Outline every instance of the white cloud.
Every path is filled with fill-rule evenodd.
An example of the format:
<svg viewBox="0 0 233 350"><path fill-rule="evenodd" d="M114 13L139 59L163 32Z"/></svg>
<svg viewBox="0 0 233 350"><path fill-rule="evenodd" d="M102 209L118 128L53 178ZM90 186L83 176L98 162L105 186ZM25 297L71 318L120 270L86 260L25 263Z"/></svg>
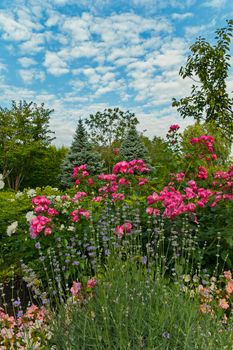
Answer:
<svg viewBox="0 0 233 350"><path fill-rule="evenodd" d="M83 13L81 17L75 16L77 17L71 17L65 20L62 26L64 31L69 33L70 35L71 33L71 38L76 42L89 40L90 38L90 34L89 25L92 21L92 16L87 13Z"/></svg>
<svg viewBox="0 0 233 350"><path fill-rule="evenodd" d="M141 111L136 111L136 115L140 123L137 130L141 131L146 130L145 135L151 138L155 136L165 137L169 128L170 125L175 124L179 124L181 127L181 133L188 125L193 124L193 119L189 118L185 119L182 119L174 109L172 110L166 110L166 108L164 113L161 113L161 111L156 111L152 113L146 113Z"/></svg>
<svg viewBox="0 0 233 350"><path fill-rule="evenodd" d="M19 98L19 95L22 99L27 100L34 100L36 95L34 91L28 89L10 85L3 83L0 87L1 89L0 100L2 103L6 103L6 101L16 100L16 102Z"/></svg>
<svg viewBox="0 0 233 350"><path fill-rule="evenodd" d="M172 50L167 49L165 53L155 55L154 61L154 65L164 68L168 68L175 65L181 65L184 60L184 58L182 54L179 50L171 49Z"/></svg>
<svg viewBox="0 0 233 350"><path fill-rule="evenodd" d="M38 20L38 18L36 18L30 10L29 8L23 7L24 8L20 7L15 9L15 13L19 23L21 24L31 32L35 30L36 31L42 30L43 29L43 25L40 24Z"/></svg>
<svg viewBox="0 0 233 350"><path fill-rule="evenodd" d="M52 27L57 25L61 20L61 15L57 12L52 10L50 11L49 9L48 14L48 18L46 22L45 23L46 26L48 27Z"/></svg>
<svg viewBox="0 0 233 350"><path fill-rule="evenodd" d="M64 61L59 57L57 53L53 52L47 51L45 55L44 65L49 73L55 76L60 76L65 74L69 72L69 70L65 61Z"/></svg>
<svg viewBox="0 0 233 350"><path fill-rule="evenodd" d="M21 78L25 83L30 84L37 80L41 81L41 82L45 80L45 73L42 71L37 70L33 69L28 70L24 69L20 69L22 70L19 70L19 75L20 73Z"/></svg>
<svg viewBox="0 0 233 350"><path fill-rule="evenodd" d="M213 8L215 9L225 7L223 6L227 5L227 1L225 0L208 0L210 1L205 1L202 5L202 6L207 7Z"/></svg>
<svg viewBox="0 0 233 350"><path fill-rule="evenodd" d="M0 14L0 27L2 28L3 34L3 39L8 40L18 41L22 41L30 39L31 34L27 27L19 23L9 16L3 12L1 13Z"/></svg>
<svg viewBox="0 0 233 350"><path fill-rule="evenodd" d="M80 91L84 88L85 84L83 81L75 79L74 79L70 81L69 84L70 85L71 85L76 92L79 91Z"/></svg>
<svg viewBox="0 0 233 350"><path fill-rule="evenodd" d="M203 33L207 32L206 31L214 28L216 24L216 20L214 19L208 23L203 25L199 25L189 26L185 27L185 32L186 36L197 36L198 34L202 34L203 37Z"/></svg>
<svg viewBox="0 0 233 350"><path fill-rule="evenodd" d="M185 20L185 19L193 17L194 14L190 12L186 12L188 13L173 13L171 17L175 20Z"/></svg>
<svg viewBox="0 0 233 350"><path fill-rule="evenodd" d="M6 71L7 69L7 65L2 63L1 61L0 64L0 71Z"/></svg>
<svg viewBox="0 0 233 350"><path fill-rule="evenodd" d="M23 66L25 68L29 67L33 65L36 65L37 63L34 59L26 57L22 57L18 59L18 60L22 67Z"/></svg>
<svg viewBox="0 0 233 350"><path fill-rule="evenodd" d="M121 91L122 87L123 89L124 84L123 80L120 80L116 81L112 81L107 83L106 85L96 89L98 90L95 93L95 97L99 97L99 96L107 93L111 91L114 91L116 93L118 92L120 95Z"/></svg>
<svg viewBox="0 0 233 350"><path fill-rule="evenodd" d="M185 82L179 77L178 72L181 65L185 62L186 52L186 44L184 39L173 38L161 46L159 50L152 51L146 55L144 60L139 59L128 65L127 70L127 76L129 79L129 87L136 92L135 101L140 102L145 100L152 106L161 104L170 103L172 98L178 92L184 94L189 83Z"/></svg>
<svg viewBox="0 0 233 350"><path fill-rule="evenodd" d="M46 40L50 40L48 39L52 36L51 35L48 31L47 33L32 33L32 34L29 40L26 41L20 45L20 51L25 54L29 54L33 55L36 54L44 49L44 45Z"/></svg>

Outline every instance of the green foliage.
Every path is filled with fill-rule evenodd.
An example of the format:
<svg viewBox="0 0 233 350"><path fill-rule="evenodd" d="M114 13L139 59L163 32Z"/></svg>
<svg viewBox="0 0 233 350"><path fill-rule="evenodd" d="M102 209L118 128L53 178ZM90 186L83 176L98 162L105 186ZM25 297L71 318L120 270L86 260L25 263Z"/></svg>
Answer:
<svg viewBox="0 0 233 350"><path fill-rule="evenodd" d="M30 167L30 171L26 173L21 185L22 188L32 188L48 186L57 187L58 185L58 178L60 171L61 165L64 159L68 152L68 150L66 147L56 148L56 146L50 145L50 146L37 152L37 156L33 157Z"/></svg>
<svg viewBox="0 0 233 350"><path fill-rule="evenodd" d="M150 162L150 160L148 151L141 140L135 126L131 126L128 130L128 131L121 145L120 152L121 155L124 160L129 161L136 159L141 159L145 161L148 165Z"/></svg>
<svg viewBox="0 0 233 350"><path fill-rule="evenodd" d="M51 345L55 345L57 350L70 349L116 349L120 350L131 349L166 350L221 349L231 349L232 339L231 333L218 323L218 319L213 319L208 315L201 315L198 310L198 300L185 295L176 285L169 285L165 279L154 279L151 274L138 265L122 261L118 258L107 267L107 271L104 275L95 289L95 296L86 303L63 307L53 323Z"/></svg>
<svg viewBox="0 0 233 350"><path fill-rule="evenodd" d="M156 136L151 140L144 136L140 136L143 142L148 150L151 161L152 166L156 169L156 175L157 181L160 185L168 182L170 178L170 174L176 172L178 164L177 154L170 148L168 143L165 139Z"/></svg>
<svg viewBox="0 0 233 350"><path fill-rule="evenodd" d="M227 91L226 80L229 74L230 62L230 47L233 28L233 20L228 20L226 28L221 28L216 31L216 44L212 45L203 38L198 38L196 42L190 47L191 53L187 60L186 66L180 68L180 74L183 79L187 77L192 79L197 84L193 84L190 96L183 98L179 100L173 99L173 104L178 110L183 118L192 117L198 121L214 122L216 126L220 128L225 137L232 141L233 129L233 107L232 109L233 100L229 95Z"/></svg>
<svg viewBox="0 0 233 350"><path fill-rule="evenodd" d="M97 144L107 147L111 148L114 142L123 140L126 134L126 130L132 126L134 126L139 123L137 119L134 114L128 111L125 112L120 110L118 107L113 109L106 109L102 112L98 112L94 115L90 115L88 119L86 119L86 124L90 129L90 133L92 141Z"/></svg>
<svg viewBox="0 0 233 350"><path fill-rule="evenodd" d="M232 269L233 265L233 205L232 201L230 201L225 203L223 202L217 206L212 208L204 209L200 217L199 222L199 233L198 238L199 242L202 246L206 245L205 257L203 263L205 266L209 266L214 265L216 260L216 256L219 255L218 260L222 267L225 263L226 268ZM218 241L218 235L219 237L219 244Z"/></svg>
<svg viewBox="0 0 233 350"><path fill-rule="evenodd" d="M63 186L67 187L74 184L74 180L72 177L73 168L80 165L85 164L87 165L87 169L91 174L95 174L100 172L102 168L102 164L99 153L95 152L91 144L88 139L88 135L83 124L81 118L78 123L72 144L70 149L61 166L61 171L60 180Z"/></svg>
<svg viewBox="0 0 233 350"><path fill-rule="evenodd" d="M49 123L50 115L54 110L45 109L43 104L39 106L32 102L21 101L17 104L14 100L10 109L0 107L0 168L6 182L9 187L18 190L26 174L30 171L30 167L34 159L40 156L41 152L48 146L53 139L50 136Z"/></svg>
<svg viewBox="0 0 233 350"><path fill-rule="evenodd" d="M19 260L26 257L26 259L33 259L33 254L31 240L28 235L28 229L29 227L27 222L25 216L28 211L32 210L31 199L26 195L21 195L17 198L14 192L6 191L2 192L1 190L0 195L0 208L1 206L0 215L0 269L1 273L0 275L0 279L4 278L7 274L10 266L19 264ZM10 236L7 235L7 227L15 221L19 222L15 233Z"/></svg>

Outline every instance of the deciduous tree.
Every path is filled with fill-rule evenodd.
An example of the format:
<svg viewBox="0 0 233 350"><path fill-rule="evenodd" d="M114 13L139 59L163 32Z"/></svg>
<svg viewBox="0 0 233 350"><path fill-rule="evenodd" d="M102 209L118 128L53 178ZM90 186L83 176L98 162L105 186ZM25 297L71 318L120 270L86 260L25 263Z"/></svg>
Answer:
<svg viewBox="0 0 233 350"><path fill-rule="evenodd" d="M33 102L19 101L19 103L13 101L10 109L0 107L0 167L6 181L7 185L11 188L18 190L25 175L30 170L30 166L33 160L43 148L45 150L54 138L55 137L51 137L52 132L49 129L50 114L54 111L45 108L43 103L39 106Z"/></svg>
<svg viewBox="0 0 233 350"><path fill-rule="evenodd" d="M191 95L180 99L180 100L173 99L173 104L178 110L183 118L192 117L197 121L213 122L228 139L232 142L233 138L233 99L228 93L226 81L229 75L230 61L230 48L233 29L233 20L229 20L226 27L217 30L215 40L217 42L213 45L204 38L200 37L196 41L190 48L191 53L187 60L186 65L180 69L180 74L183 79L190 78L194 81L191 91Z"/></svg>
<svg viewBox="0 0 233 350"><path fill-rule="evenodd" d="M106 109L102 112L98 112L94 115L90 115L86 120L86 124L90 130L90 135L93 142L97 144L102 146L111 148L114 142L121 141L123 140L127 131L130 127L139 123L134 113L127 111L126 112L122 111L118 108L112 109Z"/></svg>

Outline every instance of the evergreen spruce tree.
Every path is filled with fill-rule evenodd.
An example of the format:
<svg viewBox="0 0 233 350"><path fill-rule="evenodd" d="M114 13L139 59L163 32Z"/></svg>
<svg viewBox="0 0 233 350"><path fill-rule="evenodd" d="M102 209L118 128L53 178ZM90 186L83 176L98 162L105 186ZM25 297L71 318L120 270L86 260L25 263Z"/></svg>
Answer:
<svg viewBox="0 0 233 350"><path fill-rule="evenodd" d="M122 143L120 150L120 153L124 160L129 161L133 160L134 159L142 159L146 164L150 164L150 159L148 151L141 140L135 126L131 126L129 129L125 139Z"/></svg>
<svg viewBox="0 0 233 350"><path fill-rule="evenodd" d="M74 183L74 179L72 178L73 168L80 165L85 164L87 165L87 171L91 174L101 173L102 168L103 164L99 154L93 150L92 146L88 139L88 135L83 124L82 120L80 119L77 126L75 133L74 138L72 142L71 147L61 166L61 170L62 172L60 176L60 180L62 185L66 187L72 186Z"/></svg>

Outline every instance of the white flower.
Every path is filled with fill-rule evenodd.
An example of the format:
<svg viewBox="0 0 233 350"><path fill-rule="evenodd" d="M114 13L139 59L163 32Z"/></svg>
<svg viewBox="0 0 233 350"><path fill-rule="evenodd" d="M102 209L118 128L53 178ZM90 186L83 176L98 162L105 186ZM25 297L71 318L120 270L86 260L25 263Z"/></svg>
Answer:
<svg viewBox="0 0 233 350"><path fill-rule="evenodd" d="M75 231L75 227L74 226L70 226L66 229L69 231L74 232Z"/></svg>
<svg viewBox="0 0 233 350"><path fill-rule="evenodd" d="M27 192L27 196L30 198L37 196L36 195L36 191L33 189L29 189Z"/></svg>
<svg viewBox="0 0 233 350"><path fill-rule="evenodd" d="M28 212L27 212L26 216L25 216L27 221L30 223L32 220L32 219L36 217L33 212L34 211L30 211Z"/></svg>
<svg viewBox="0 0 233 350"><path fill-rule="evenodd" d="M5 185L4 183L0 178L0 189L3 189Z"/></svg>
<svg viewBox="0 0 233 350"><path fill-rule="evenodd" d="M7 231L6 231L8 236L10 236L14 233L15 233L18 226L18 222L16 221L14 222L10 225L7 227Z"/></svg>
<svg viewBox="0 0 233 350"><path fill-rule="evenodd" d="M16 193L15 196L16 199L20 198L23 194L23 193L19 191L19 192Z"/></svg>
<svg viewBox="0 0 233 350"><path fill-rule="evenodd" d="M4 181L3 180L3 174L0 174L0 180Z"/></svg>

